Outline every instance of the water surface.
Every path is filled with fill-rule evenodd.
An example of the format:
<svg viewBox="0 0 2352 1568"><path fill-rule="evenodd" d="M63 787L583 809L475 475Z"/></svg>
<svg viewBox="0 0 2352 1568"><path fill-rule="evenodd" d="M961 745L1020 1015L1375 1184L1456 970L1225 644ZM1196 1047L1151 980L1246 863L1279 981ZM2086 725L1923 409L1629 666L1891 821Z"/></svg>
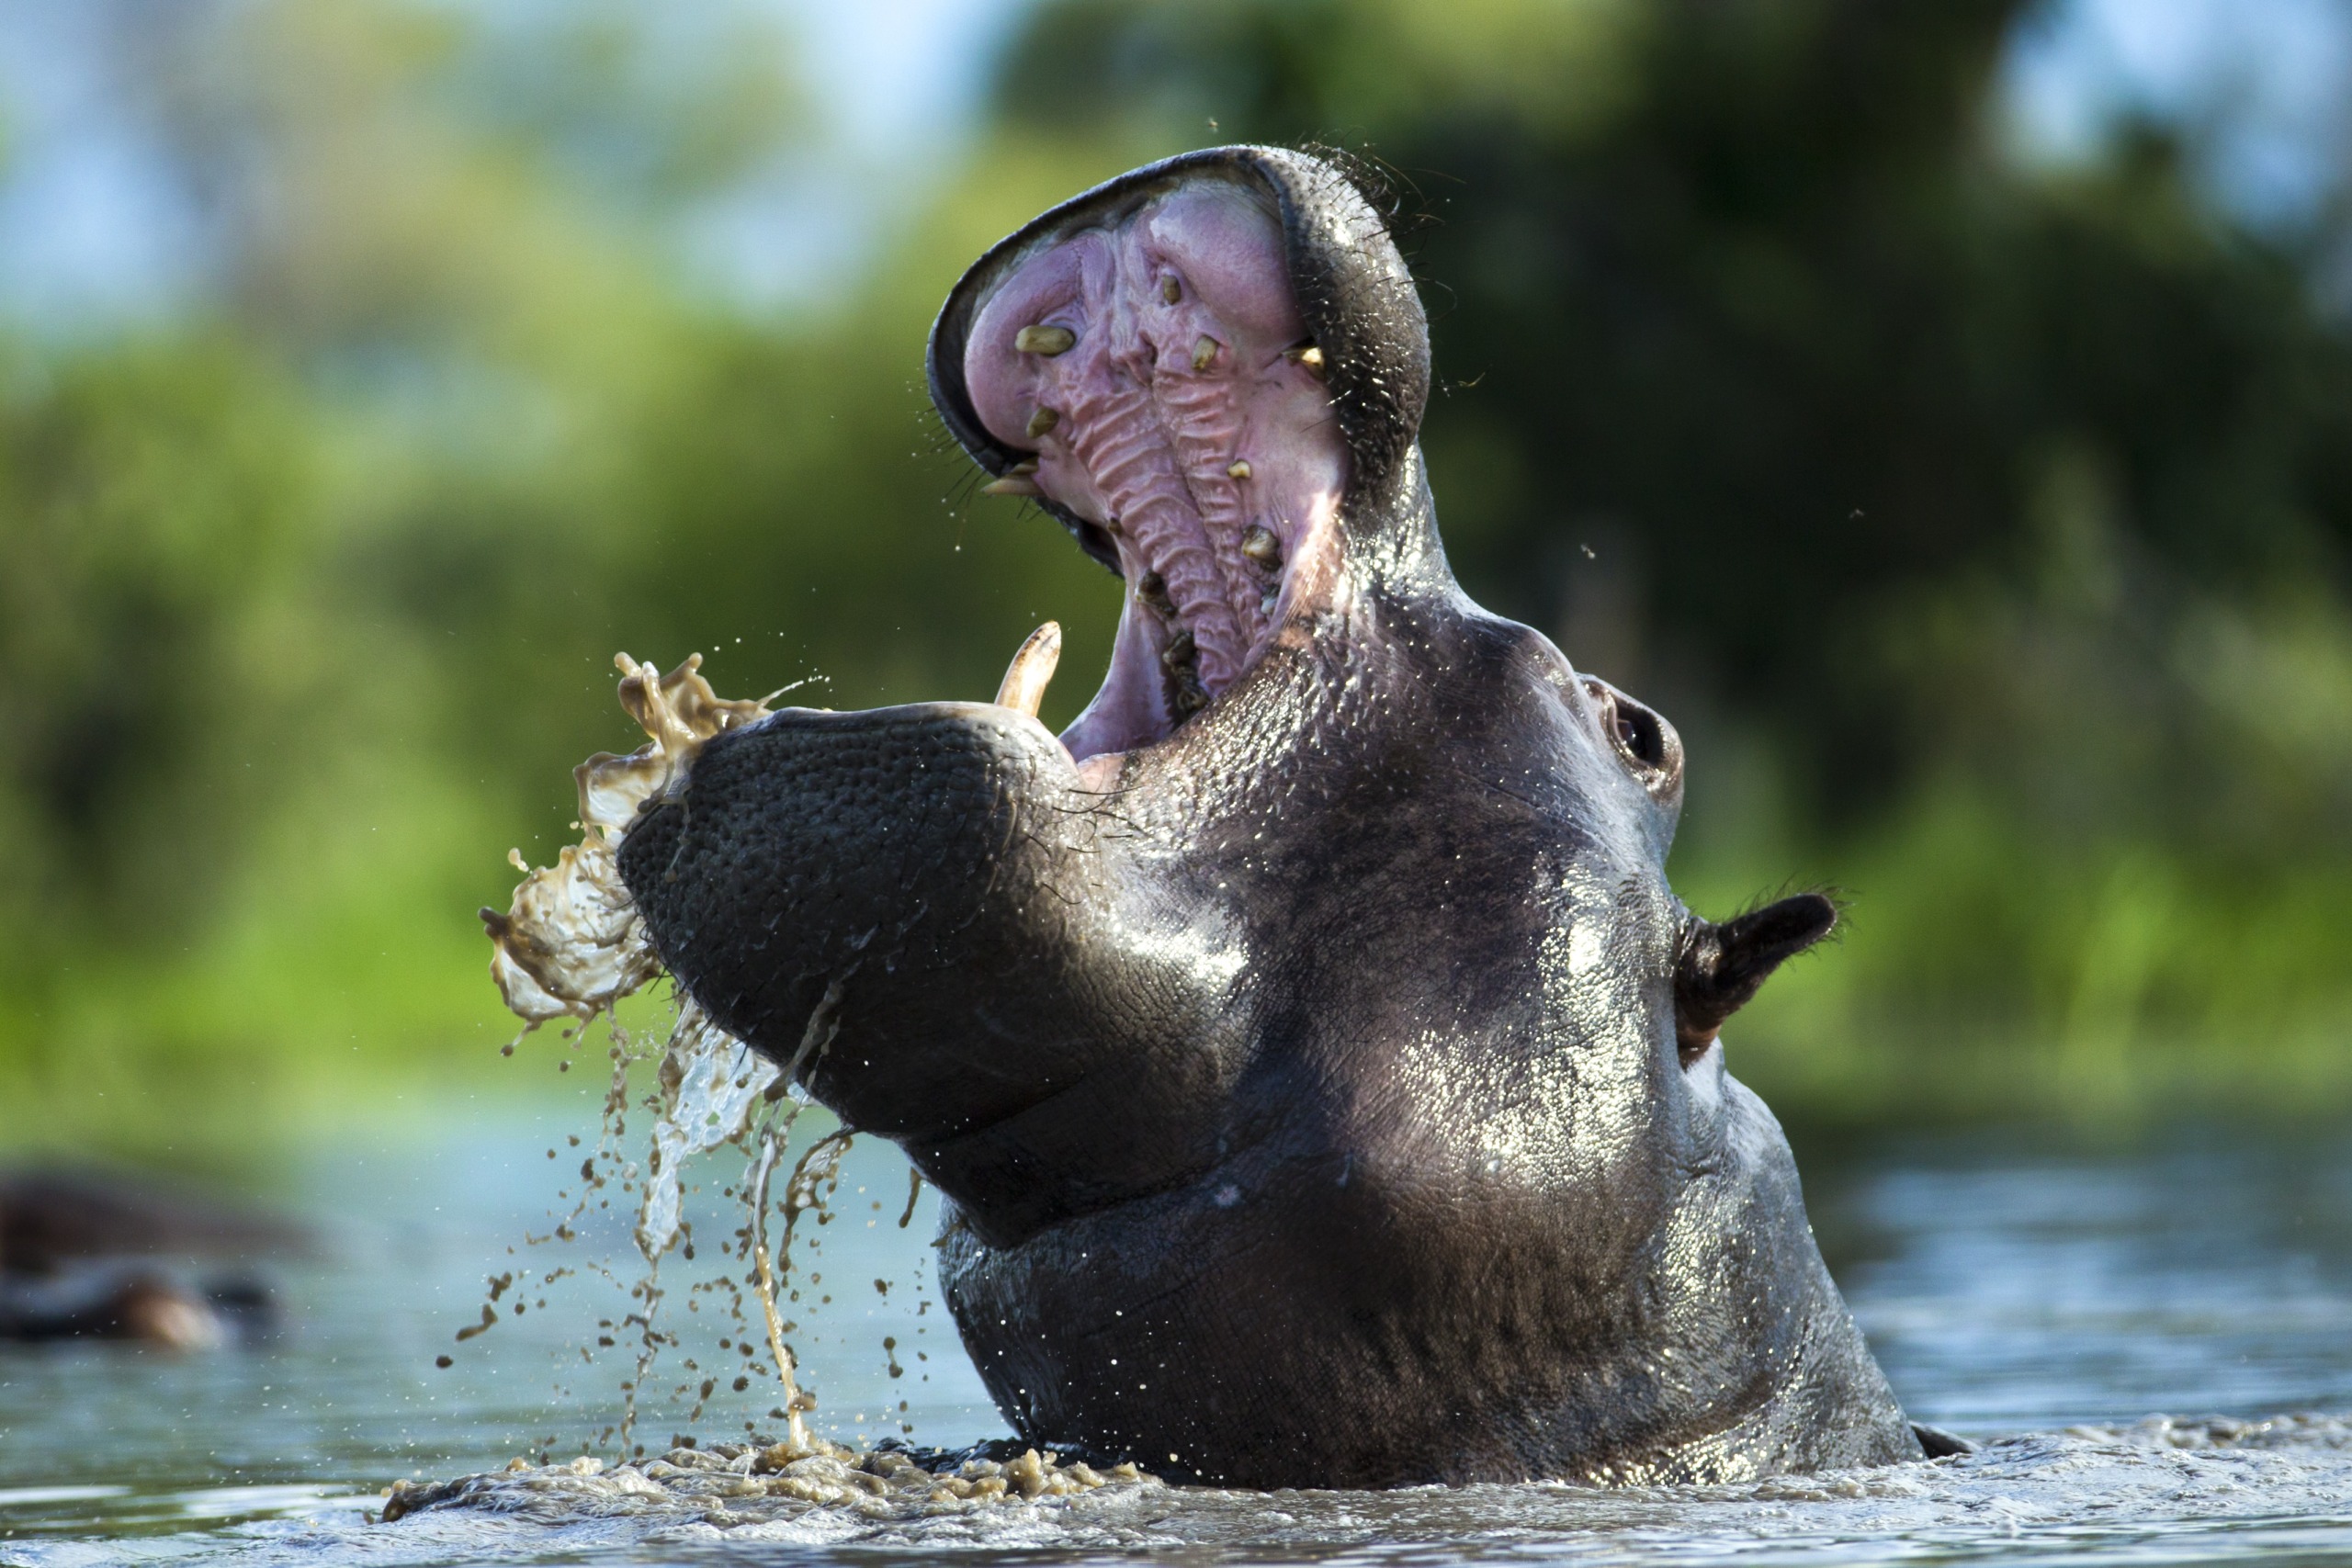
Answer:
<svg viewBox="0 0 2352 1568"><path fill-rule="evenodd" d="M1989 1443L1967 1460L1752 1486L1603 1493L1549 1484L1366 1494L1241 1494L1146 1487L918 1517L616 1500L585 1482L375 1525L380 1489L395 1478L447 1476L590 1451L606 1454L628 1354L594 1344L630 1280L543 1276L620 1249L608 1214L576 1244L531 1247L575 1152L561 1123L504 1119L376 1150L346 1145L309 1160L290 1198L328 1227L323 1258L277 1271L292 1316L269 1348L181 1359L106 1346L0 1349L0 1563L842 1561L956 1548L1060 1561L1535 1561L1725 1558L1772 1562L1970 1557L2178 1562L2265 1555L2352 1563L2352 1427L2329 1419L2203 1422L2352 1410L2352 1138L2284 1141L2215 1128L2124 1151L2065 1150L2000 1135L1913 1141L1805 1163L1816 1229L1872 1344L1911 1414ZM815 1426L847 1442L901 1433L951 1446L1003 1430L926 1289L930 1201L903 1232L904 1166L887 1146L861 1145L805 1271L831 1300L797 1337L821 1402ZM707 1443L775 1428L763 1384L735 1394L722 1378L698 1422L683 1416L728 1325L720 1295L686 1289L714 1270L667 1265L664 1317L692 1330L650 1380L639 1439L656 1452L686 1429ZM453 1335L478 1316L485 1275L521 1270L495 1328L460 1345ZM697 1235L721 1235L728 1211L707 1191Z"/></svg>

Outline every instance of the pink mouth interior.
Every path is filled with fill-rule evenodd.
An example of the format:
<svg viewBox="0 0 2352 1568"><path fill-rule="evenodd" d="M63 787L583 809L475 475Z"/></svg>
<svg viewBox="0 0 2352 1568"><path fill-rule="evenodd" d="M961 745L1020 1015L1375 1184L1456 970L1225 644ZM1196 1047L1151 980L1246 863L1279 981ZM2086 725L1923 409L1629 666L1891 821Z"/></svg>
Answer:
<svg viewBox="0 0 2352 1568"><path fill-rule="evenodd" d="M1062 237L1023 261L999 284L976 320L965 354L966 382L981 423L1008 447L1033 453L1037 491L1112 535L1128 587L1110 670L1097 696L1062 738L1076 761L1157 742L1224 693L1263 654L1286 619L1328 590L1347 454L1288 282L1279 224L1251 190L1209 178L1177 187L1118 221Z"/></svg>

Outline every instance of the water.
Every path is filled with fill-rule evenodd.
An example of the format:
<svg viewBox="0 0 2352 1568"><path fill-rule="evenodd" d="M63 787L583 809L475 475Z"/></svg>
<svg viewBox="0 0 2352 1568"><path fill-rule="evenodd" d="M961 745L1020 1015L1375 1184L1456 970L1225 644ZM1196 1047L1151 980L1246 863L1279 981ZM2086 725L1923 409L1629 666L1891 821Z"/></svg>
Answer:
<svg viewBox="0 0 2352 1568"><path fill-rule="evenodd" d="M547 1271L605 1253L628 1259L627 1221L608 1214L577 1244L532 1247L582 1126L502 1119L372 1150L346 1145L313 1156L292 1185L329 1228L322 1259L278 1271L293 1316L273 1348L180 1359L112 1347L0 1349L0 1563L845 1562L956 1549L1057 1561L1513 1562L1731 1559L1768 1563L2021 1557L2165 1563L2264 1556L2352 1563L2352 1427L2325 1420L2211 1428L2191 1417L2352 1410L2352 1138L2287 1142L2211 1129L2134 1151L2067 1151L1996 1136L1916 1142L1806 1163L1816 1228L1874 1347L1913 1416L1994 1443L1962 1461L1743 1487L1603 1493L1549 1484L1368 1494L1250 1495L1146 1486L949 1511L695 1497L568 1474L502 1479L481 1506L370 1523L390 1481L500 1471L514 1458L569 1460L615 1419L629 1353L593 1345L624 1292L589 1270L540 1286ZM808 1269L835 1298L796 1338L820 1403L810 1425L846 1441L898 1433L952 1446L1003 1430L925 1289L931 1200L901 1232L905 1167L888 1147L860 1143ZM723 1307L673 1256L663 1310L697 1330L649 1382L642 1432L656 1450L688 1428L707 1444L783 1425L767 1417L773 1386L718 1390L690 1429L667 1392L725 1327ZM485 1276L522 1268L524 1313L460 1345L452 1335L478 1316ZM725 1206L713 1190L690 1208L703 1235L723 1235Z"/></svg>

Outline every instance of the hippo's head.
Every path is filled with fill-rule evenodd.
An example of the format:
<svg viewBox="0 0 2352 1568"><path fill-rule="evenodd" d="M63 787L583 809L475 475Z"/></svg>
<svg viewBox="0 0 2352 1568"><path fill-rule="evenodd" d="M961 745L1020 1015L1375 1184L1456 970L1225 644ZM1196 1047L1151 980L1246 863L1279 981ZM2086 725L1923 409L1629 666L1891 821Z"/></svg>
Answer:
<svg viewBox="0 0 2352 1568"><path fill-rule="evenodd" d="M941 1278L978 1369L1023 1437L1194 1476L1322 1486L1519 1476L1698 1478L1916 1456L1918 1450L1819 1263L1778 1126L1724 1071L1716 1031L1778 963L1829 929L1831 906L1809 895L1714 926L1677 901L1663 871L1683 787L1681 746L1667 721L1463 595L1445 565L1416 436L1430 378L1425 319L1379 213L1340 169L1293 152L1227 147L1139 169L1050 211L989 251L953 291L931 341L933 400L999 491L1031 495L1126 583L1123 619L1102 691L1059 739L1034 718L1039 671L1018 661L1002 702L782 714L717 739L629 834L620 863L666 964L720 1024L781 1063L850 1123L896 1139L947 1198Z"/></svg>

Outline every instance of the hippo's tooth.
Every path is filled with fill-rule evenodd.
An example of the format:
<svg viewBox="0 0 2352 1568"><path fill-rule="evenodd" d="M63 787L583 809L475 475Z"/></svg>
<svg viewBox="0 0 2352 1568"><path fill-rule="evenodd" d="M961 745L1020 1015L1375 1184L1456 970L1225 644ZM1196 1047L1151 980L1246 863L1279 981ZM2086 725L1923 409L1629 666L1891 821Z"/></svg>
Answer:
<svg viewBox="0 0 2352 1568"><path fill-rule="evenodd" d="M1057 325L1028 325L1019 330L1013 344L1018 352L1050 357L1065 353L1075 344L1075 333L1068 328Z"/></svg>
<svg viewBox="0 0 2352 1568"><path fill-rule="evenodd" d="M1037 439L1057 427L1060 417L1058 412L1051 408L1040 406L1033 414L1027 423L1026 431L1029 438Z"/></svg>
<svg viewBox="0 0 2352 1568"><path fill-rule="evenodd" d="M1026 475L1008 474L981 487L982 493L1001 496L1036 497L1044 493L1034 479Z"/></svg>
<svg viewBox="0 0 2352 1568"><path fill-rule="evenodd" d="M1160 295L1164 303L1170 305L1178 303L1182 296L1181 285L1173 274L1163 277L1160 287Z"/></svg>
<svg viewBox="0 0 2352 1568"><path fill-rule="evenodd" d="M1040 466L1036 458L1029 458L1017 463L1006 471L1011 476L1029 476L1036 473Z"/></svg>
<svg viewBox="0 0 2352 1568"><path fill-rule="evenodd" d="M1163 666L1172 671L1190 664L1196 654L1196 644L1193 633L1188 629L1180 628L1169 640L1160 656Z"/></svg>
<svg viewBox="0 0 2352 1568"><path fill-rule="evenodd" d="M1216 359L1221 346L1214 338L1204 334L1198 337L1192 350L1191 360L1192 367L1196 372L1206 370Z"/></svg>
<svg viewBox="0 0 2352 1568"><path fill-rule="evenodd" d="M1062 632L1057 623L1047 621L1030 635L1015 653L1002 680L995 703L1035 717L1057 665L1062 647Z"/></svg>
<svg viewBox="0 0 2352 1568"><path fill-rule="evenodd" d="M1306 344L1284 350L1284 357L1301 366L1317 379L1325 378L1327 372L1323 353L1317 344Z"/></svg>
<svg viewBox="0 0 2352 1568"><path fill-rule="evenodd" d="M1227 477L1238 481L1247 480L1251 477L1252 471L1251 467L1246 459L1237 459L1228 464L1227 470Z"/></svg>
<svg viewBox="0 0 2352 1568"><path fill-rule="evenodd" d="M1244 556L1260 566L1270 569L1279 565L1282 558L1280 542L1272 530L1261 524L1252 524L1243 532L1239 547Z"/></svg>

